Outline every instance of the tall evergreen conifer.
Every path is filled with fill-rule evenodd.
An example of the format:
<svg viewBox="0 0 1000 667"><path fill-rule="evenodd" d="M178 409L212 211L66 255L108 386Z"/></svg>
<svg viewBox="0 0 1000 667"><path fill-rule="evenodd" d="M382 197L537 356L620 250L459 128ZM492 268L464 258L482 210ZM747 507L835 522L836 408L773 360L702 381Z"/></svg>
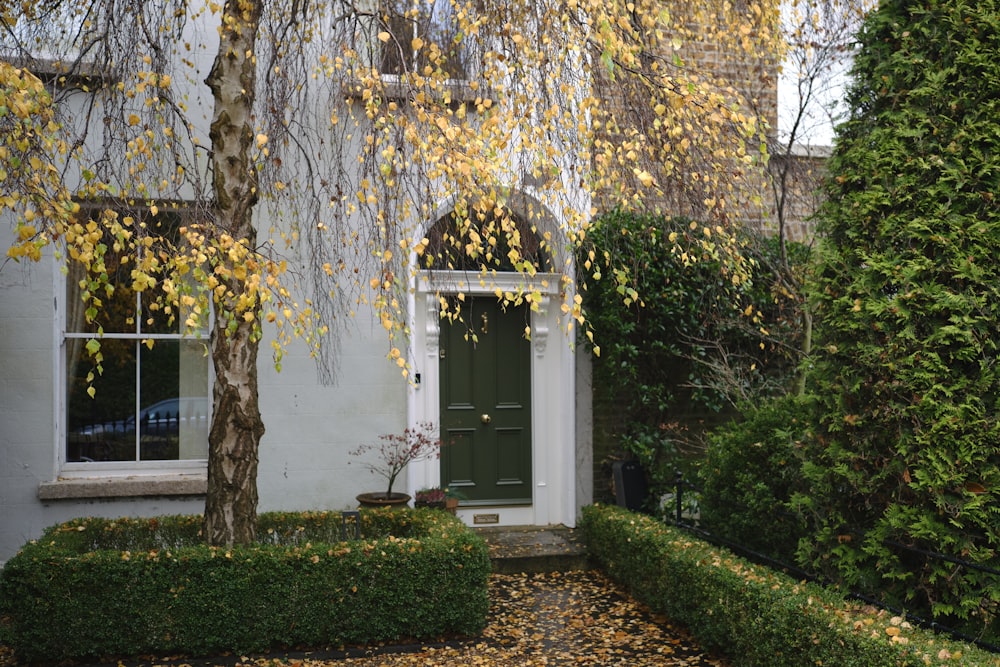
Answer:
<svg viewBox="0 0 1000 667"><path fill-rule="evenodd" d="M839 128L820 225L823 239L812 299L820 321L813 387L823 402L824 419L804 466L812 491L801 501L817 520L817 535L799 546L801 560L850 585L877 591L907 609L966 623L996 636L1000 583L997 576L952 562L927 558L898 548L899 543L997 569L1000 541L1000 113L1000 4L997 0L886 0L862 28L846 120Z"/></svg>

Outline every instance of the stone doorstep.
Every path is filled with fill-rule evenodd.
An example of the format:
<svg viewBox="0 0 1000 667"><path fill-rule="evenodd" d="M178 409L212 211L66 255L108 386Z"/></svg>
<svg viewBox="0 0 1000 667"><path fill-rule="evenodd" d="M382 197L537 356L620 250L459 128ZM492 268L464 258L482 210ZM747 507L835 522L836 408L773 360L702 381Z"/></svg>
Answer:
<svg viewBox="0 0 1000 667"><path fill-rule="evenodd" d="M576 535L574 529L561 526L532 526L495 527L474 529L487 543L494 572L507 574L520 573L535 573L592 569L585 547Z"/></svg>

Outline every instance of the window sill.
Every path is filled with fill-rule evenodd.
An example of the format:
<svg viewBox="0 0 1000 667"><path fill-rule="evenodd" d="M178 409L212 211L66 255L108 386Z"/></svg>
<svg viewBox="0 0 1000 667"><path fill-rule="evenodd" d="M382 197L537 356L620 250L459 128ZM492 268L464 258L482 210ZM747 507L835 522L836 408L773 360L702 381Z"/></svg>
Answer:
<svg viewBox="0 0 1000 667"><path fill-rule="evenodd" d="M65 61L46 57L15 57L13 64L18 67L26 69L46 83L50 83L69 88L79 88L85 90L114 82L118 79L115 74L102 68L95 62L84 60L77 62L70 60Z"/></svg>
<svg viewBox="0 0 1000 667"><path fill-rule="evenodd" d="M42 500L59 500L105 498L129 498L163 496L204 496L207 492L207 472L180 474L115 476L77 478L61 478L55 481L39 483L38 498Z"/></svg>

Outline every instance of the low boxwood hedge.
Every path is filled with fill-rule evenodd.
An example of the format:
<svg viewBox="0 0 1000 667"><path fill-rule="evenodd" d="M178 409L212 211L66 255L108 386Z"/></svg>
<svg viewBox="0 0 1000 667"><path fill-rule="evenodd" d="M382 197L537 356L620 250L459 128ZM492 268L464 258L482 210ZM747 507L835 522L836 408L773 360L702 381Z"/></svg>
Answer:
<svg viewBox="0 0 1000 667"><path fill-rule="evenodd" d="M0 613L10 616L9 639L20 661L74 659L158 653L201 655L229 651L240 653L259 652L279 647L360 644L403 638L428 638L479 633L486 623L490 563L485 542L450 514L431 510L371 510L360 514L362 540L342 541L340 512L262 514L259 525L259 544L250 547L212 548L199 543L200 516L181 516L146 519L79 519L52 527L9 560L0 574Z"/></svg>
<svg viewBox="0 0 1000 667"><path fill-rule="evenodd" d="M847 601L835 592L813 584L798 582L783 574L749 562L651 518L616 507L594 506L584 508L580 529L592 555L611 578L625 585L635 597L687 627L701 643L727 655L735 666L801 667L805 665L872 667L931 665L1000 666L999 656L910 625L903 618Z"/></svg>

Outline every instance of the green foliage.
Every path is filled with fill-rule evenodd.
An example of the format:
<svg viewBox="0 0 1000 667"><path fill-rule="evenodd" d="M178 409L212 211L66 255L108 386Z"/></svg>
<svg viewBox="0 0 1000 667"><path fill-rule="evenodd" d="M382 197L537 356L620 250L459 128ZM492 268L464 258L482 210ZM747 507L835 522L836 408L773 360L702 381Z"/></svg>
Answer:
<svg viewBox="0 0 1000 667"><path fill-rule="evenodd" d="M163 517L156 519L79 519L50 528L39 540L29 543L0 572L0 613L11 616L10 642L20 660L55 660L159 652L197 654L264 651L277 646L365 643L403 637L430 638L452 633L473 634L484 628L488 606L487 587L490 565L485 543L450 514L428 510L361 511L362 540L340 541L340 513L263 514L260 518L261 545L226 549L204 546L197 534L200 517Z"/></svg>
<svg viewBox="0 0 1000 667"><path fill-rule="evenodd" d="M700 505L702 524L712 533L787 563L794 563L799 539L806 535L806 525L803 517L790 511L789 502L795 493L805 491L801 468L803 441L809 437L810 426L813 422L812 399L787 396L748 410L741 421L728 424L710 434L705 460L699 469L703 489Z"/></svg>
<svg viewBox="0 0 1000 667"><path fill-rule="evenodd" d="M591 554L612 578L629 588L635 597L687 627L702 644L725 653L734 666L800 667L807 664L829 667L956 665L970 667L1000 665L1000 657L911 626L902 619L845 601L834 592L812 584L801 583L765 567L757 566L650 518L615 507L584 507L580 528Z"/></svg>
<svg viewBox="0 0 1000 667"><path fill-rule="evenodd" d="M594 368L595 403L608 405L619 417L616 436L623 451L639 460L662 487L672 479L678 456L676 440L684 435L682 421L715 416L741 401L781 393L787 385L792 366L787 350L794 348L798 329L793 305L774 289L773 275L766 267L776 265L779 252L776 241L744 246L741 259L752 268L750 281L736 282L728 264L705 249L703 227L683 218L669 218L615 211L601 217L590 232L579 261L592 275L583 286L584 306L594 335L593 348L599 349ZM801 259L804 249L793 246L793 257Z"/></svg>
<svg viewBox="0 0 1000 667"><path fill-rule="evenodd" d="M802 561L850 585L883 591L887 600L950 622L965 618L973 631L997 635L1000 587L997 577L945 561L914 558L884 544L885 539L995 568L1000 544L1000 341L997 336L1000 311L1000 212L995 198L1000 189L1000 96L1000 59L1000 4L995 0L937 0L921 3L887 1L865 21L849 99L851 115L839 129L820 226L824 241L813 291L818 321L814 380L824 415L804 468L811 489L799 502L819 523L814 540L803 543Z"/></svg>

